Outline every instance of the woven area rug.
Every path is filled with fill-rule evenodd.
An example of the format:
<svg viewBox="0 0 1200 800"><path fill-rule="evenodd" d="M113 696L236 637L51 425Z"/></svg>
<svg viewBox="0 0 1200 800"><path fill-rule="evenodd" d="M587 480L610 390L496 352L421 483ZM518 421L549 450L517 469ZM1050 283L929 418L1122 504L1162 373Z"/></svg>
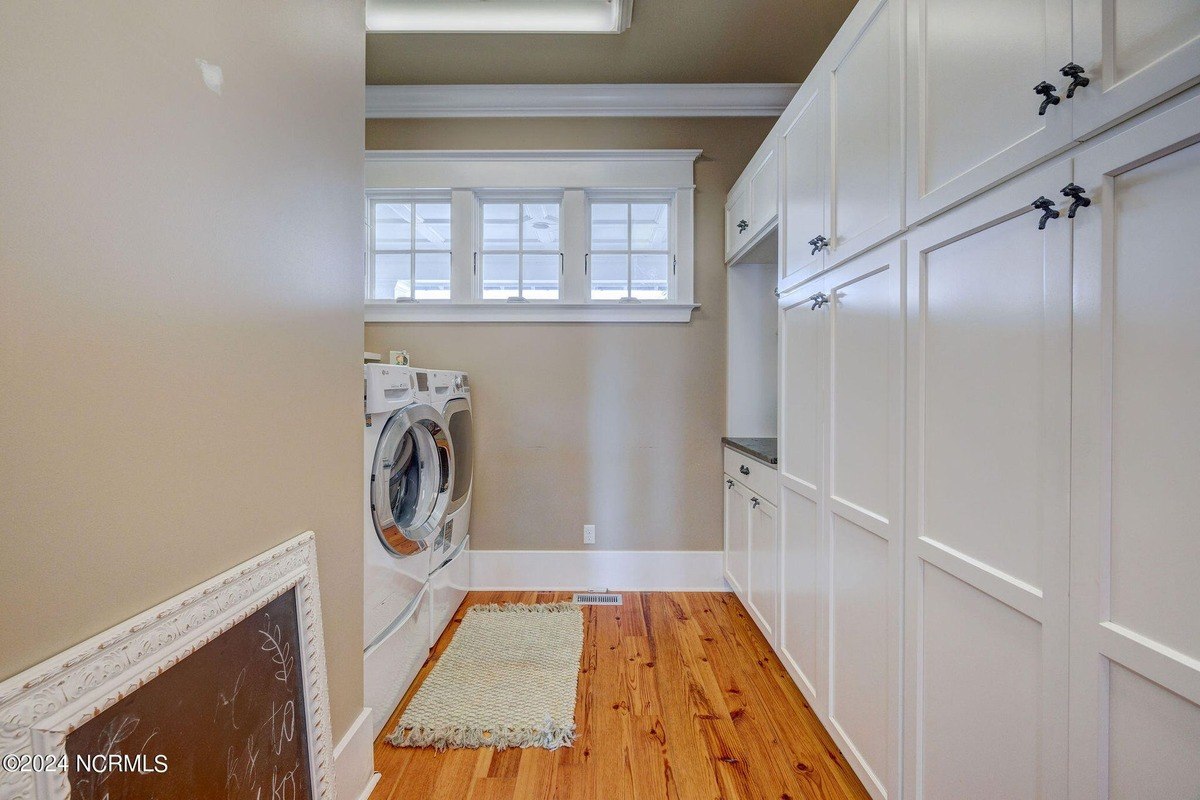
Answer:
<svg viewBox="0 0 1200 800"><path fill-rule="evenodd" d="M575 736L574 710L583 638L583 613L573 602L535 605L508 604L471 607L448 645L402 715L396 729L386 740L401 747L476 748L538 747L552 750L571 745Z"/></svg>

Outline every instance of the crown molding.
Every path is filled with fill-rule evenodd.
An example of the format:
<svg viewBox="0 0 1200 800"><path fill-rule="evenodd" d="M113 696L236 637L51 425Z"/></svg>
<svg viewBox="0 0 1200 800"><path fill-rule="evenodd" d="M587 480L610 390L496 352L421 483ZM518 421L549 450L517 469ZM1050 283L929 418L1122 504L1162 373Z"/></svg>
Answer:
<svg viewBox="0 0 1200 800"><path fill-rule="evenodd" d="M725 117L748 116L771 117L780 115L800 85L788 83L739 83L735 84L524 84L502 85L370 85L366 87L366 115L367 119L390 118L569 117Z"/></svg>

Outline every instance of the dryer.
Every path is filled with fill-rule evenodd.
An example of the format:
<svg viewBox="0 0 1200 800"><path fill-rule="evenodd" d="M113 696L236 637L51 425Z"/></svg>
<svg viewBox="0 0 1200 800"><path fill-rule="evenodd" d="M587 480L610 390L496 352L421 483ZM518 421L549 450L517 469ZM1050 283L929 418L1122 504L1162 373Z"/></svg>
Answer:
<svg viewBox="0 0 1200 800"><path fill-rule="evenodd" d="M473 475L473 433L470 376L463 372L438 370L429 372L430 404L443 414L452 444L452 488L443 529L431 547L432 555L430 582L431 607L429 637L429 647L433 646L465 598L470 586L470 551L469 536Z"/></svg>
<svg viewBox="0 0 1200 800"><path fill-rule="evenodd" d="M432 616L430 572L443 561L433 562L433 545L443 534L453 495L453 446L443 412L433 404L429 371L393 365L369 364L364 366L365 433L364 440L364 684L365 704L372 709L372 731L377 736L427 657Z"/></svg>

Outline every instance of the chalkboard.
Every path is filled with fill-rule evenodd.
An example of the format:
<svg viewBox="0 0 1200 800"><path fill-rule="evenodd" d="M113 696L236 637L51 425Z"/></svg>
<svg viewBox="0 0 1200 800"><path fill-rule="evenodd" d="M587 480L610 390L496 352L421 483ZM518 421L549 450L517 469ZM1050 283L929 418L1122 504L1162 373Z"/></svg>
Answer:
<svg viewBox="0 0 1200 800"><path fill-rule="evenodd" d="M67 735L66 744L72 800L192 800L199 797L230 800L311 800L314 796L305 713L304 680L298 625L296 591L294 587Z"/></svg>

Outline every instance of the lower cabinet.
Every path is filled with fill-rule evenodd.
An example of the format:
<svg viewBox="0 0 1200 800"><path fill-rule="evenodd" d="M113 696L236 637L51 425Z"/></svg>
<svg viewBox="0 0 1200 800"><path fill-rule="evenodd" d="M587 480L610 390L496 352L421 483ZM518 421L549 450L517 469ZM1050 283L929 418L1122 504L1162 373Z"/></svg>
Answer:
<svg viewBox="0 0 1200 800"><path fill-rule="evenodd" d="M724 568L725 578L730 587L744 604L748 602L747 590L749 586L749 521L750 499L749 490L727 474L724 479Z"/></svg>
<svg viewBox="0 0 1200 800"><path fill-rule="evenodd" d="M778 621L780 612L779 577L779 544L777 520L777 507L763 495L769 494L749 488L741 481L727 474L724 478L725 507L725 579L772 646L776 646Z"/></svg>

